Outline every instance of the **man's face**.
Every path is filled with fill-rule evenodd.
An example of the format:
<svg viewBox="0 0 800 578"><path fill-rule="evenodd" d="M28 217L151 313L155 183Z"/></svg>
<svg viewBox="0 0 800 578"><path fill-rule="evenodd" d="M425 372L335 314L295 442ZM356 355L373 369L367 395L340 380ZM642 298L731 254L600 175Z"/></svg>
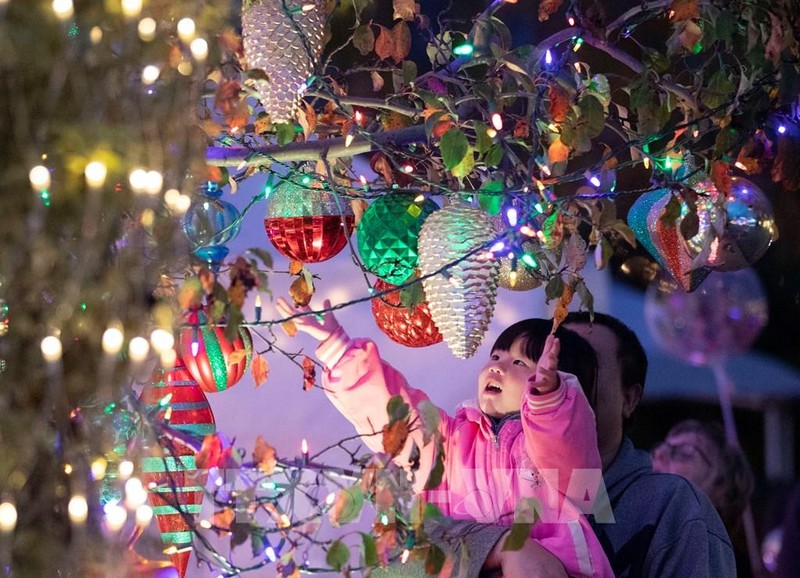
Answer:
<svg viewBox="0 0 800 578"><path fill-rule="evenodd" d="M623 419L631 414L640 396L630 393L626 394L622 386L621 374L617 351L618 345L614 332L603 325L597 324L591 326L587 323L566 323L565 327L577 333L589 342L595 352L597 359L597 398L596 417L599 449L604 469L612 462L618 451L623 437Z"/></svg>

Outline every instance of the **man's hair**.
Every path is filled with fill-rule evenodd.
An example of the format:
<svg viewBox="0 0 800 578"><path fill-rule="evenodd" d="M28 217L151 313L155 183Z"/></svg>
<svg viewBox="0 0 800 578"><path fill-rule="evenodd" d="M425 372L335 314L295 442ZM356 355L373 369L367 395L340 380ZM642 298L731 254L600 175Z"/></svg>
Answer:
<svg viewBox="0 0 800 578"><path fill-rule="evenodd" d="M560 352L558 362L558 370L576 375L587 398L594 409L596 405L596 394L597 364L595 351L587 341L578 334L560 325L554 335L560 339ZM552 329L552 320L531 318L514 323L503 331L494 343L492 350L509 351L515 340L520 337L524 340L523 345L523 351L528 358L534 361L538 361L542 354L545 342Z"/></svg>
<svg viewBox="0 0 800 578"><path fill-rule="evenodd" d="M637 336L631 329L618 319L610 315L595 312L592 318L588 312L570 312L563 323L568 324L601 325L613 332L617 341L617 356L623 388L627 389L639 383L644 391L648 366L648 361L646 353Z"/></svg>
<svg viewBox="0 0 800 578"><path fill-rule="evenodd" d="M717 422L706 423L690 419L678 423L669 430L668 436L691 432L704 436L718 449L721 461L718 473L709 491L709 496L729 532L734 531L738 526L754 489L755 482L753 472L743 451L737 446L732 445L727 442L722 426Z"/></svg>

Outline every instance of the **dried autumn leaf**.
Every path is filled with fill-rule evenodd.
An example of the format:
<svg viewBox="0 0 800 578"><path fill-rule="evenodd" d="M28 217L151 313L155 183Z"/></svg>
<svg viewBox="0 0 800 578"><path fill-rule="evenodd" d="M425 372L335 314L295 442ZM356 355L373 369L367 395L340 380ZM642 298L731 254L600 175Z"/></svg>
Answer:
<svg viewBox="0 0 800 578"><path fill-rule="evenodd" d="M304 373L303 378L303 388L306 392L311 389L315 386L316 378L316 368L314 362L308 356L304 356L302 363Z"/></svg>
<svg viewBox="0 0 800 578"><path fill-rule="evenodd" d="M289 337L293 337L297 335L298 331L296 324L292 321L286 321L281 324L281 328Z"/></svg>
<svg viewBox="0 0 800 578"><path fill-rule="evenodd" d="M269 373L269 365L267 360L262 355L254 355L251 361L251 371L256 388L263 384L267 380Z"/></svg>
<svg viewBox="0 0 800 578"><path fill-rule="evenodd" d="M303 263L304 262L292 259L289 264L289 275L299 275L302 271L303 267Z"/></svg>
<svg viewBox="0 0 800 578"><path fill-rule="evenodd" d="M551 117L554 122L563 122L566 118L567 114L570 109L570 99L567 93L555 85L552 84L548 86L548 111Z"/></svg>
<svg viewBox="0 0 800 578"><path fill-rule="evenodd" d="M398 63L402 62L409 54L411 47L411 33L408 24L404 21L400 21L393 27L392 32L393 40L392 57L395 62Z"/></svg>
<svg viewBox="0 0 800 578"><path fill-rule="evenodd" d="M271 475L273 472L277 464L276 449L266 442L263 437L258 435L253 453L253 459L257 464L259 469L267 475Z"/></svg>
<svg viewBox="0 0 800 578"><path fill-rule="evenodd" d="M243 48L242 37L236 33L234 29L230 27L226 27L221 33L217 35L217 43L221 51L228 51L239 55L243 55Z"/></svg>
<svg viewBox="0 0 800 578"><path fill-rule="evenodd" d="M233 509L229 508L225 508L222 510L218 511L213 514L211 522L218 530L230 531L231 525L235 518L235 513Z"/></svg>
<svg viewBox="0 0 800 578"><path fill-rule="evenodd" d="M732 180L729 174L729 165L722 161L714 161L711 166L711 179L720 194L725 196L729 195L732 184Z"/></svg>
<svg viewBox="0 0 800 578"><path fill-rule="evenodd" d="M382 430L382 442L384 452L394 457L401 451L405 443L409 433L409 427L405 420L398 420L384 426Z"/></svg>
<svg viewBox="0 0 800 578"><path fill-rule="evenodd" d="M373 155L370 160L370 165L373 171L383 177L384 181L387 185L391 185L394 182L392 166L386 156L382 153L378 152Z"/></svg>
<svg viewBox="0 0 800 578"><path fill-rule="evenodd" d="M241 309L244 304L246 296L246 289L244 285L240 283L235 283L229 287L227 291L229 303Z"/></svg>
<svg viewBox="0 0 800 578"><path fill-rule="evenodd" d="M563 162L569 159L570 148L563 144L560 138L558 138L552 142L548 149L548 157L551 163Z"/></svg>
<svg viewBox="0 0 800 578"><path fill-rule="evenodd" d="M291 285L289 289L289 293L295 305L301 307L307 306L309 304L314 293L313 287L310 287L306 280L305 276L299 276Z"/></svg>
<svg viewBox="0 0 800 578"><path fill-rule="evenodd" d="M272 129L272 125L270 115L264 112L260 112L254 121L254 129L257 134L262 134L268 132Z"/></svg>
<svg viewBox="0 0 800 578"><path fill-rule="evenodd" d="M540 22L548 20L550 16L556 12L562 4L564 0L540 0L539 8L538 13L538 18Z"/></svg>
<svg viewBox="0 0 800 578"><path fill-rule="evenodd" d="M216 280L214 274L207 268L204 267L198 272L197 277L201 284L202 288L206 295L210 295L213 294Z"/></svg>
<svg viewBox="0 0 800 578"><path fill-rule="evenodd" d="M200 305L202 300L202 286L199 279L193 277L184 281L178 293L178 302L181 309L186 310Z"/></svg>
<svg viewBox="0 0 800 578"><path fill-rule="evenodd" d="M571 302L574 295L574 289L571 283L565 283L563 287L563 291L561 296L558 300L555 307L553 315L553 325L551 333L555 332L567 316L569 312L569 305Z"/></svg>
<svg viewBox="0 0 800 578"><path fill-rule="evenodd" d="M241 86L239 82L235 80L224 80L218 85L215 97L215 107L223 116L228 124L232 128L241 128L247 125L250 116L250 112L248 106L241 90Z"/></svg>
<svg viewBox="0 0 800 578"><path fill-rule="evenodd" d="M523 118L516 122L513 130L513 134L514 138L527 139L530 135L530 124L528 118Z"/></svg>
<svg viewBox="0 0 800 578"><path fill-rule="evenodd" d="M698 44L701 40L703 36L703 31L696 23L690 20L684 23L683 27L679 35L679 39L682 46L688 51L695 51Z"/></svg>
<svg viewBox="0 0 800 578"><path fill-rule="evenodd" d="M247 353L245 350L237 350L230 353L227 360L228 365L232 365L237 363L241 361L246 357Z"/></svg>
<svg viewBox="0 0 800 578"><path fill-rule="evenodd" d="M302 128L303 128L304 138L307 141L316 130L317 126L317 118L316 113L312 106L307 102L303 101L304 107L304 113L298 114L298 121Z"/></svg>
<svg viewBox="0 0 800 578"><path fill-rule="evenodd" d="M358 27L353 33L352 40L353 45L362 55L366 55L373 51L375 44L375 35L370 24L366 24Z"/></svg>
<svg viewBox="0 0 800 578"><path fill-rule="evenodd" d="M370 76L372 83L373 92L377 92L381 91L384 85L384 81L383 77L380 73L376 71L371 71Z"/></svg>
<svg viewBox="0 0 800 578"><path fill-rule="evenodd" d="M414 20L417 15L420 11L420 5L412 0L393 0L393 20L401 19L404 20Z"/></svg>
<svg viewBox="0 0 800 578"><path fill-rule="evenodd" d="M362 199L353 199L350 201L350 205L354 213L354 227L357 228L360 221L364 213L367 209L368 205L366 201Z"/></svg>
<svg viewBox="0 0 800 578"><path fill-rule="evenodd" d="M378 25L379 29L378 37L376 38L374 46L375 52L378 57L383 60L390 58L393 53L393 47L394 39L391 30L381 25Z"/></svg>
<svg viewBox="0 0 800 578"><path fill-rule="evenodd" d="M699 0L673 0L670 10L672 19L679 22L686 20L695 19L700 17Z"/></svg>

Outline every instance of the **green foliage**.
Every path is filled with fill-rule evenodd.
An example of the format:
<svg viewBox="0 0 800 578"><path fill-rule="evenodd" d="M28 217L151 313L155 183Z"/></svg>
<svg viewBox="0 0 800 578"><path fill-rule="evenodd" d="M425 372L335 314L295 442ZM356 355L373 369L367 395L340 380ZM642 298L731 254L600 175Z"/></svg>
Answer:
<svg viewBox="0 0 800 578"><path fill-rule="evenodd" d="M336 540L329 546L326 557L326 561L336 572L340 571L349 563L350 551L347 545L340 540Z"/></svg>

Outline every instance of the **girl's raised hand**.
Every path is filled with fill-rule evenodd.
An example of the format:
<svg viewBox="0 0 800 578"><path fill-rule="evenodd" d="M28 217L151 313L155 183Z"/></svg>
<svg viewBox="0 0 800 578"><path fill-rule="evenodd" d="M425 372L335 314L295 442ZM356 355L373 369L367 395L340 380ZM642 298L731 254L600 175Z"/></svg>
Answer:
<svg viewBox="0 0 800 578"><path fill-rule="evenodd" d="M535 373L528 379L528 385L533 395L541 395L549 393L556 390L559 384L559 380L557 372L558 360L560 349L560 340L550 333L545 342L541 357L538 361Z"/></svg>
<svg viewBox="0 0 800 578"><path fill-rule="evenodd" d="M310 314L292 319L298 330L308 334L312 337L320 341L324 341L329 337L339 328L339 324L332 312L328 312L321 314ZM293 307L283 298L279 298L276 303L276 307L281 315L288 317L301 313L311 312L310 308L306 306L302 307ZM324 309L328 309L331 305L330 300L325 300L322 305Z"/></svg>

